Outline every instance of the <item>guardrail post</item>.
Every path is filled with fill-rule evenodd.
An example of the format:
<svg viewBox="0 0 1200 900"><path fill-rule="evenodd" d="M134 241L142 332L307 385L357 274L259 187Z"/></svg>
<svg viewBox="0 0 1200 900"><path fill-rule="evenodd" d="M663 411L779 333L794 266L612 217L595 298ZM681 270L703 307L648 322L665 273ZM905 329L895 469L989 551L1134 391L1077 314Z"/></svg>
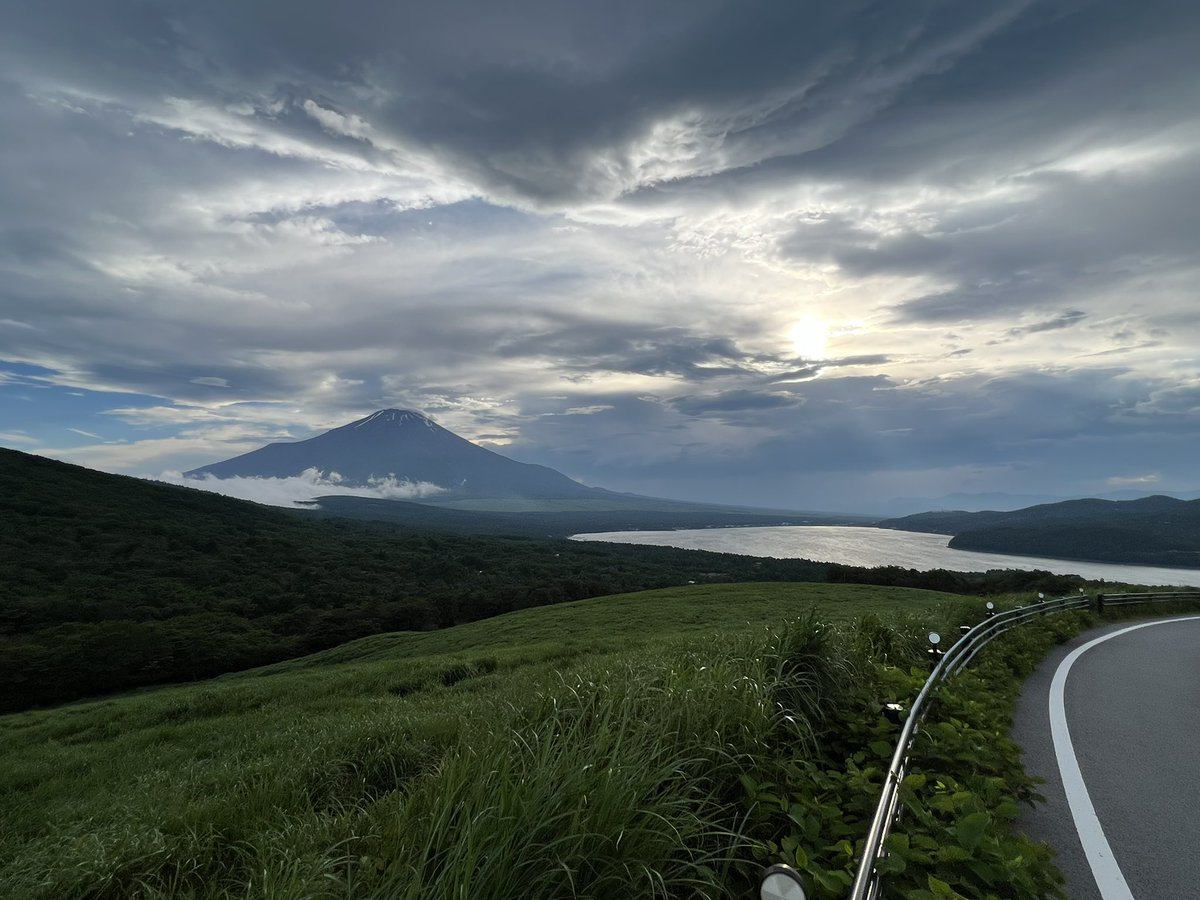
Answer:
<svg viewBox="0 0 1200 900"><path fill-rule="evenodd" d="M1097 593L1096 600L1096 610L1098 615L1103 615L1105 606L1104 608L1105 597L1104 593Z"/></svg>
<svg viewBox="0 0 1200 900"><path fill-rule="evenodd" d="M928 638L930 646L927 651L929 662L931 672L936 668L944 653L938 646L941 640L940 635L936 632L930 632Z"/></svg>
<svg viewBox="0 0 1200 900"><path fill-rule="evenodd" d="M897 726L901 724L901 718L905 708L902 704L894 701L885 703L882 710L884 716L888 721Z"/></svg>
<svg viewBox="0 0 1200 900"><path fill-rule="evenodd" d="M785 864L775 864L764 870L760 877L759 895L762 900L806 900L807 896L805 881L801 874L791 867Z"/></svg>

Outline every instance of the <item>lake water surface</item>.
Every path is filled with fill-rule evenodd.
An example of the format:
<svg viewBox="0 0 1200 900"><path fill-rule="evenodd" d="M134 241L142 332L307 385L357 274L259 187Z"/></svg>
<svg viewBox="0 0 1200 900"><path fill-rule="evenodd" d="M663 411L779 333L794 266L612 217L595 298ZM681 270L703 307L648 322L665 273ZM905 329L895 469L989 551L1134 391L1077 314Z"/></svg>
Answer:
<svg viewBox="0 0 1200 900"><path fill-rule="evenodd" d="M895 565L924 571L937 568L966 572L1000 569L1045 570L1058 574L1075 574L1090 579L1153 585L1173 585L1200 587L1200 570L1085 562L955 550L948 547L949 536L864 527L836 526L773 526L652 531L613 532L575 535L574 540L667 546L775 558L797 558L867 567Z"/></svg>

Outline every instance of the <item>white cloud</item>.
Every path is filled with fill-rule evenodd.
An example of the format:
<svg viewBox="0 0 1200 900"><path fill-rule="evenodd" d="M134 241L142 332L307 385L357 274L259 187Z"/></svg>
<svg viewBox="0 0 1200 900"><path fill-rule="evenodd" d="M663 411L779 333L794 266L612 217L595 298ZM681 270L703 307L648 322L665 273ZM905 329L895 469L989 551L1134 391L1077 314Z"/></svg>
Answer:
<svg viewBox="0 0 1200 900"><path fill-rule="evenodd" d="M233 149L260 150L274 155L308 160L353 171L369 171L376 167L359 156L330 147L322 147L285 133L269 120L249 119L203 101L179 97L168 97L160 108L136 114L141 123L175 129L188 135Z"/></svg>
<svg viewBox="0 0 1200 900"><path fill-rule="evenodd" d="M4 441L9 443L36 444L37 440L22 432L16 431L12 432L0 432L0 441Z"/></svg>
<svg viewBox="0 0 1200 900"><path fill-rule="evenodd" d="M1129 476L1114 476L1106 479L1106 483L1112 487L1134 487L1152 485L1160 482L1160 476L1157 472L1148 474Z"/></svg>
<svg viewBox="0 0 1200 900"><path fill-rule="evenodd" d="M333 110L322 107L310 99L304 101L301 108L326 129L333 133L370 141L372 134L372 129L369 123L357 115L343 115Z"/></svg>
<svg viewBox="0 0 1200 900"><path fill-rule="evenodd" d="M267 505L293 508L301 506L319 496L332 495L391 500L417 500L443 493L446 489L428 482L415 482L390 476L383 478L372 478L367 486L349 486L342 483L342 476L335 472L325 473L311 467L296 477L244 477L220 478L210 475L199 477L184 477L180 472L170 471L160 474L154 480L200 489Z"/></svg>
<svg viewBox="0 0 1200 900"><path fill-rule="evenodd" d="M137 475L160 470L181 463L196 466L256 449L260 442L234 441L223 443L206 438L186 436L147 439L124 442L112 441L78 447L62 448L37 447L36 452L41 455L98 470L122 474Z"/></svg>

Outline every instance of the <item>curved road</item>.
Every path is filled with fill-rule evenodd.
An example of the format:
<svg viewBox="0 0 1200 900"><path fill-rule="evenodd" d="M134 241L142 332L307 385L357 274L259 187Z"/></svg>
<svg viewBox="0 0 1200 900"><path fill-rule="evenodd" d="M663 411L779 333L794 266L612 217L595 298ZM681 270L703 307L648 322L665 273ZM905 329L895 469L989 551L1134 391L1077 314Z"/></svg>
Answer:
<svg viewBox="0 0 1200 900"><path fill-rule="evenodd" d="M1023 687L1012 734L1023 749L1027 771L1047 780L1041 789L1048 802L1022 814L1017 826L1058 850L1058 863L1067 878L1067 894L1074 900L1153 900L1200 897L1200 616L1126 622L1090 631L1055 649Z"/></svg>

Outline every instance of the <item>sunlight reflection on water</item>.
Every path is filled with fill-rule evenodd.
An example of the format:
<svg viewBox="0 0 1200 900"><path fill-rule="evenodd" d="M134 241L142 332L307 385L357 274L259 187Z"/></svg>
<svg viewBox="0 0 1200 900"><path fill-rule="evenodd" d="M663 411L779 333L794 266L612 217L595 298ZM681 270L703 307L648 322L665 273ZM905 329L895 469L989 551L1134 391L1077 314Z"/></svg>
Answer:
<svg viewBox="0 0 1200 900"><path fill-rule="evenodd" d="M955 550L947 547L949 536L863 527L837 526L775 526L757 527L615 532L574 535L573 540L668 546L775 558L800 558L865 567L895 565L924 571L937 568L966 572L994 569L1042 569L1058 574L1076 574L1089 579L1152 585L1200 586L1200 570L1073 561Z"/></svg>

